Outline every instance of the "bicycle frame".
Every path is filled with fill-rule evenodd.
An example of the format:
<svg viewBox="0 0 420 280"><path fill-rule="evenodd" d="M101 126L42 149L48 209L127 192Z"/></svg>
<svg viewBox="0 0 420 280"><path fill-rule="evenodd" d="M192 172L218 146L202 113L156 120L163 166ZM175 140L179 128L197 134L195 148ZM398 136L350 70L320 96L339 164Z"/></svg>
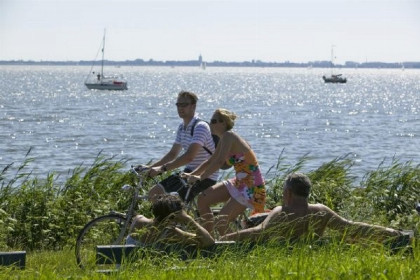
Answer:
<svg viewBox="0 0 420 280"><path fill-rule="evenodd" d="M133 173L138 177L138 181L135 187L133 187L129 185L124 185L123 188L124 189L134 188L133 199L132 197L131 203L126 213L124 214L126 218L126 222L123 227L117 239L117 242L121 242L125 237L125 234L128 230L129 225L130 225L135 212L136 207L139 200L148 198L146 197L148 196L140 196L140 191L143 185L146 175L144 171L148 169L146 168L142 168L142 172L138 172L132 165L130 171L131 172ZM113 213L117 213L115 212L110 212Z"/></svg>

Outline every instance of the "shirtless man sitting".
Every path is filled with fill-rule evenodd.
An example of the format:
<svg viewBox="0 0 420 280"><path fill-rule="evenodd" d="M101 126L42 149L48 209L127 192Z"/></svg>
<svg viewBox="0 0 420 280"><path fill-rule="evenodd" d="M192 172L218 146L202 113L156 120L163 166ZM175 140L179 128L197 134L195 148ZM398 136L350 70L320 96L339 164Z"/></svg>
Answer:
<svg viewBox="0 0 420 280"><path fill-rule="evenodd" d="M272 240L279 240L283 239L292 240L317 238L322 236L326 228L337 230L349 237L354 239L363 238L371 238L380 242L388 240L402 235L402 232L390 228L359 222L355 222L345 219L323 204L309 204L308 199L312 185L308 177L299 173L293 173L286 178L283 189L283 206L278 206L273 209L267 217L260 225L222 236L221 240L230 240L239 241L246 240L254 242Z"/></svg>

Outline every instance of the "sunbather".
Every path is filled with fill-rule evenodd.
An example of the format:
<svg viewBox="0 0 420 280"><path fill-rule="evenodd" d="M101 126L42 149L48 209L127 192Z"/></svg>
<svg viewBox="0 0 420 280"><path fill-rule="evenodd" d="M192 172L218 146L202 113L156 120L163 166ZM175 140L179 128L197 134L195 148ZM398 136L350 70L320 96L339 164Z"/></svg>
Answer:
<svg viewBox="0 0 420 280"><path fill-rule="evenodd" d="M299 173L293 173L287 177L283 189L283 206L279 206L273 209L264 221L260 225L233 233L222 236L221 240L233 240L237 241L248 240L253 242L281 239L293 240L302 239L310 239L322 236L327 228L339 231L352 239L367 238L382 242L402 235L402 232L390 228L359 222L355 222L345 219L323 204L308 204L308 198L311 187L311 183L308 177Z"/></svg>

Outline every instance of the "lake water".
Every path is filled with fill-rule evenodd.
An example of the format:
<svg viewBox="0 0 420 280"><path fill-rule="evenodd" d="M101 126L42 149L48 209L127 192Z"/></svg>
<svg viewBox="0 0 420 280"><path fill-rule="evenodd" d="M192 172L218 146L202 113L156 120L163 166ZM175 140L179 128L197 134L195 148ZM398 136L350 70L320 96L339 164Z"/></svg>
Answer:
<svg viewBox="0 0 420 280"><path fill-rule="evenodd" d="M128 81L129 90L120 92L87 90L83 83L91 67L73 66L0 66L0 169L13 162L16 169L24 160L26 154L32 146L30 156L35 160L26 168L42 179L50 172L57 172L64 181L69 171L82 164L89 166L101 151L104 156L114 156L118 159L127 159L127 164L145 163L158 158L168 151L174 139L179 119L174 105L178 92L183 89L195 92L200 96L197 111L203 119L209 119L215 108L222 107L233 111L238 115L235 130L250 142L256 153L264 173L277 162L280 155L284 156L283 164L294 164L304 155L309 154L310 158L303 170L311 170L335 158L348 154L356 162L350 171L359 178L369 171L375 170L383 160L388 161L395 157L403 162L411 160L418 165L420 157L420 70L343 69L342 73L348 78L348 84L324 84L321 78L324 74L330 74L327 69L249 68L210 68L203 70L192 67L134 67L108 68L109 72L124 74Z"/></svg>

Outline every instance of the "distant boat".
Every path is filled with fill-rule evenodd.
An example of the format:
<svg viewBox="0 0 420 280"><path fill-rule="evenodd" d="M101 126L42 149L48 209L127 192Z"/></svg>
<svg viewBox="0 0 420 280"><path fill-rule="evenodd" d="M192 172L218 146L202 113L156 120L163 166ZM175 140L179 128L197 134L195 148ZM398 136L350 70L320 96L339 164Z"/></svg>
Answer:
<svg viewBox="0 0 420 280"><path fill-rule="evenodd" d="M206 62L201 62L200 67L202 70L206 70Z"/></svg>
<svg viewBox="0 0 420 280"><path fill-rule="evenodd" d="M322 77L325 83L346 83L347 81L347 79L343 77L342 78L342 74L339 74L335 75L333 74L329 77L324 76Z"/></svg>
<svg viewBox="0 0 420 280"><path fill-rule="evenodd" d="M100 73L91 72L94 66L93 64L92 67L85 81L85 84L88 89L107 90L127 90L127 83L123 77L119 76L104 76L104 61L105 39L105 30L104 33L101 49L102 53L101 69Z"/></svg>
<svg viewBox="0 0 420 280"><path fill-rule="evenodd" d="M340 74L333 74L334 62L335 59L334 54L334 46L332 46L331 49L331 73L330 77L322 76L323 79L325 83L346 83L347 81L347 79Z"/></svg>

